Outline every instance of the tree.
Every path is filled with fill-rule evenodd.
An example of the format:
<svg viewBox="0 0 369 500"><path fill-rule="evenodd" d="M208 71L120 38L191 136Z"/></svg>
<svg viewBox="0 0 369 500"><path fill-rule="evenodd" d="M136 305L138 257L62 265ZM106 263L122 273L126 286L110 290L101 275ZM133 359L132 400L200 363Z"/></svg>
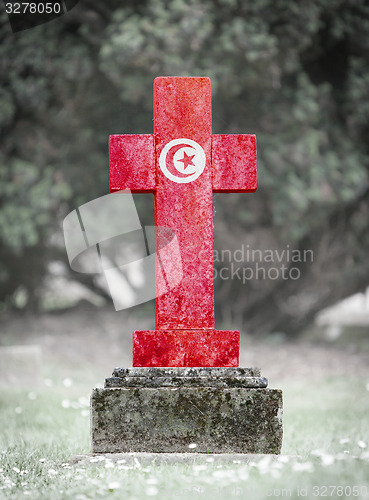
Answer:
<svg viewBox="0 0 369 500"><path fill-rule="evenodd" d="M307 325L318 310L366 286L369 280L369 267L365 259L369 245L368 236L369 152L368 148L369 76L367 31L369 22L369 10L364 0L312 0L301 5L286 0L249 2L238 0L153 0L149 2L106 2L104 8L87 1L57 21L12 37L2 28L4 42L1 47L3 64L2 107L4 186L2 216L2 261L8 271L12 258L15 270L11 278L1 273L2 297L9 296L30 252L43 252L42 264L36 274L46 272L45 261L56 258L49 237L55 229L55 214L107 192L107 170L101 167L107 160L107 136L111 133L151 133L153 78L158 75L204 75L212 77L214 133L256 133L258 138L259 189L256 195L216 196L215 241L217 250L263 250L261 262L232 262L250 275L259 263L267 272L273 267L299 270L299 279L284 279L280 270L277 278L236 279L216 280L216 309L219 322L236 324L251 332L276 330L294 333ZM41 209L29 197L27 186L20 190L15 189L14 172L25 170L27 162L34 173L34 185L46 194ZM287 262L287 251L313 251L313 261ZM19 250L15 256L11 233L11 207L18 232ZM41 222L31 215L31 225L21 213L22 205L45 215ZM265 250L280 253L286 251L281 262L265 262ZM28 286L32 295L41 280L33 280ZM232 263L217 261L217 270Z"/></svg>

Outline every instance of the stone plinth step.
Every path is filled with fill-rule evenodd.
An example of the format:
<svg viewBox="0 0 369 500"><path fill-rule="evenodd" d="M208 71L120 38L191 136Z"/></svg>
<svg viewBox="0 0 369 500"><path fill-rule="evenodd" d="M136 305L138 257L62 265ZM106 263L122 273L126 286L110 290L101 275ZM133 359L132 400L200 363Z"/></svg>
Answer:
<svg viewBox="0 0 369 500"><path fill-rule="evenodd" d="M259 388L266 388L268 384L266 377L235 377L223 379L219 377L210 378L204 377L154 377L146 379L145 377L110 377L105 380L105 388L122 387L185 387L236 387Z"/></svg>
<svg viewBox="0 0 369 500"><path fill-rule="evenodd" d="M105 388L94 390L91 397L91 408L92 452L99 453L145 452L156 453L187 453L192 449L198 453L258 453L279 454L282 443L282 390L266 389L267 381L257 369L232 368L134 368L132 369L115 369L112 377L107 380ZM246 384L254 384L253 388Z"/></svg>
<svg viewBox="0 0 369 500"><path fill-rule="evenodd" d="M225 376L230 377L235 376L256 377L260 377L261 373L260 368L232 367L132 367L128 368L115 368L112 375L115 377L134 376L142 376L146 377L163 376L184 377L188 377L192 376L197 377L205 377L209 376L216 377L223 377Z"/></svg>
<svg viewBox="0 0 369 500"><path fill-rule="evenodd" d="M256 368L212 368L208 367L194 368L151 368L116 368L113 372L113 376L105 380L105 388L122 387L212 387L235 387L258 388L266 388L268 384L267 378L259 376L261 371Z"/></svg>

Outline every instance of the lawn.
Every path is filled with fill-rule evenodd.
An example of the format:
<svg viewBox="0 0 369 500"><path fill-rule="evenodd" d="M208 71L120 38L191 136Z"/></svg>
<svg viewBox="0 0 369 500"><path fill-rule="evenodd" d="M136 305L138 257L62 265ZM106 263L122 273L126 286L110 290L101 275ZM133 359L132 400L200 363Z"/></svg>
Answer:
<svg viewBox="0 0 369 500"><path fill-rule="evenodd" d="M289 497L294 498L307 497L354 498L369 499L369 391L368 380L335 376L309 383L306 379L283 382L280 386L284 392L284 441L282 454L279 458L266 456L251 458L247 464L237 457L229 456L227 464L222 457L192 454L189 464L165 464L151 461L139 456L134 458L126 457L116 460L107 457L88 457L76 463L71 462L73 456L90 453L88 400L91 387L86 383L79 385L68 379L37 390L0 390L0 498L63 499L137 499L153 497L163 499L186 498L212 499Z"/></svg>

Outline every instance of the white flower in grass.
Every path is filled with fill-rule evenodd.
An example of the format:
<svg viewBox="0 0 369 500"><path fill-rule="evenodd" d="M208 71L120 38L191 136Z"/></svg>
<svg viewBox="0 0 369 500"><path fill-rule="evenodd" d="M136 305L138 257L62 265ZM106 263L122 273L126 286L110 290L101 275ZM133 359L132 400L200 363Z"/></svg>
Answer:
<svg viewBox="0 0 369 500"><path fill-rule="evenodd" d="M257 467L260 473L263 474L267 473L269 470L271 463L272 458L269 456L265 456L257 463Z"/></svg>
<svg viewBox="0 0 369 500"><path fill-rule="evenodd" d="M313 464L310 462L306 462L300 463L302 462L297 462L292 465L292 469L297 472L313 472L314 470Z"/></svg>
<svg viewBox="0 0 369 500"><path fill-rule="evenodd" d="M338 460L345 460L347 459L347 455L344 453L337 453L339 454L335 455L335 459Z"/></svg>
<svg viewBox="0 0 369 500"><path fill-rule="evenodd" d="M317 456L321 456L326 454L325 450L321 449L316 449L312 451L311 454L312 455Z"/></svg>
<svg viewBox="0 0 369 500"><path fill-rule="evenodd" d="M321 456L321 464L324 466L328 466L332 465L335 461L335 457L332 455L329 454L325 454Z"/></svg>
<svg viewBox="0 0 369 500"><path fill-rule="evenodd" d="M69 408L71 406L71 402L68 400L66 399L61 402L61 406L64 408Z"/></svg>
<svg viewBox="0 0 369 500"><path fill-rule="evenodd" d="M344 444L350 443L349 442L349 438L341 438L339 441L339 443L343 445Z"/></svg>
<svg viewBox="0 0 369 500"><path fill-rule="evenodd" d="M279 470L275 469L271 469L270 473L273 478L276 479L280 478L281 476L281 472Z"/></svg>
<svg viewBox="0 0 369 500"><path fill-rule="evenodd" d="M239 479L243 481L247 481L249 478L249 472L247 468L248 467L244 467L240 469L239 469L238 473Z"/></svg>
<svg viewBox="0 0 369 500"><path fill-rule="evenodd" d="M114 468L114 463L110 461L106 461L105 466L105 468Z"/></svg>
<svg viewBox="0 0 369 500"><path fill-rule="evenodd" d="M71 387L73 385L73 381L72 379L68 377L63 380L63 385L66 387Z"/></svg>
<svg viewBox="0 0 369 500"><path fill-rule="evenodd" d="M97 457L92 457L91 459L90 457L90 462L93 463L99 462L100 460L100 456L99 458Z"/></svg>
<svg viewBox="0 0 369 500"><path fill-rule="evenodd" d="M237 474L235 469L222 469L224 470L220 470L214 471L213 476L214 477L224 479L229 481L230 482L236 482L238 478L237 479Z"/></svg>
<svg viewBox="0 0 369 500"><path fill-rule="evenodd" d="M15 411L16 414L21 414L23 410L22 409L22 408L18 406L19 407L16 407L14 411Z"/></svg>
<svg viewBox="0 0 369 500"><path fill-rule="evenodd" d="M54 469L49 469L48 472L49 477L54 477L59 473Z"/></svg>
<svg viewBox="0 0 369 500"><path fill-rule="evenodd" d="M121 459L117 461L117 464L121 464L126 463L126 460L125 459Z"/></svg>
<svg viewBox="0 0 369 500"><path fill-rule="evenodd" d="M119 465L117 466L118 470L133 470L133 467L130 467L126 465Z"/></svg>
<svg viewBox="0 0 369 500"><path fill-rule="evenodd" d="M119 482L115 481L108 483L108 487L109 491L113 491L120 488L121 486Z"/></svg>
<svg viewBox="0 0 369 500"><path fill-rule="evenodd" d="M281 470L283 467L284 466L283 463L276 461L272 464L273 469Z"/></svg>
<svg viewBox="0 0 369 500"><path fill-rule="evenodd" d="M13 471L17 472L15 473L20 473L20 469L16 467L13 467Z"/></svg>
<svg viewBox="0 0 369 500"><path fill-rule="evenodd" d="M156 496L158 494L159 490L154 486L150 486L150 487L146 489L146 495L149 496Z"/></svg>
<svg viewBox="0 0 369 500"><path fill-rule="evenodd" d="M13 486L15 486L15 483L11 481L9 477L5 477L3 481L4 481L4 483L5 487L10 488Z"/></svg>
<svg viewBox="0 0 369 500"><path fill-rule="evenodd" d="M190 449L194 449L198 446L197 445L196 443L192 443L188 445L188 448Z"/></svg>
<svg viewBox="0 0 369 500"><path fill-rule="evenodd" d="M193 465L193 470L197 472L200 471L207 470L207 465L203 464L197 464Z"/></svg>
<svg viewBox="0 0 369 500"><path fill-rule="evenodd" d="M84 410L81 410L81 416L86 417L88 417L90 415L90 411L86 409L82 409Z"/></svg>
<svg viewBox="0 0 369 500"><path fill-rule="evenodd" d="M88 407L90 406L90 402L88 397L85 397L83 396L78 398L78 401L81 407Z"/></svg>
<svg viewBox="0 0 369 500"><path fill-rule="evenodd" d="M360 448L364 449L368 446L367 445L364 441L360 440L357 443Z"/></svg>

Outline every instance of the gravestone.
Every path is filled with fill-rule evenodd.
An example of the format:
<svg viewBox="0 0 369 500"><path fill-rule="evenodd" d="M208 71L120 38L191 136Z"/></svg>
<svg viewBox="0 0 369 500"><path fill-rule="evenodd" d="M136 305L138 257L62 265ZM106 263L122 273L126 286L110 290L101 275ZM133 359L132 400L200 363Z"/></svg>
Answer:
<svg viewBox="0 0 369 500"><path fill-rule="evenodd" d="M239 368L239 331L215 330L214 317L213 260L213 210L212 197L214 192L252 192L256 190L256 139L254 135L211 135L211 87L209 78L175 77L159 77L154 80L154 134L110 136L110 192L127 189L135 193L149 192L155 194L155 226L174 229L178 241L182 263L182 278L176 287L162 294L166 281L171 281L162 271L175 275L176 269L170 254L158 253L165 266L156 265L156 329L152 331L134 331L133 336L133 368L115 368L112 377L106 379L104 388L94 390L91 399L92 450L97 453L134 452L280 453L282 441L282 391L267 389L267 381L256 368ZM164 234L159 231L156 236L156 249L165 248Z"/></svg>

